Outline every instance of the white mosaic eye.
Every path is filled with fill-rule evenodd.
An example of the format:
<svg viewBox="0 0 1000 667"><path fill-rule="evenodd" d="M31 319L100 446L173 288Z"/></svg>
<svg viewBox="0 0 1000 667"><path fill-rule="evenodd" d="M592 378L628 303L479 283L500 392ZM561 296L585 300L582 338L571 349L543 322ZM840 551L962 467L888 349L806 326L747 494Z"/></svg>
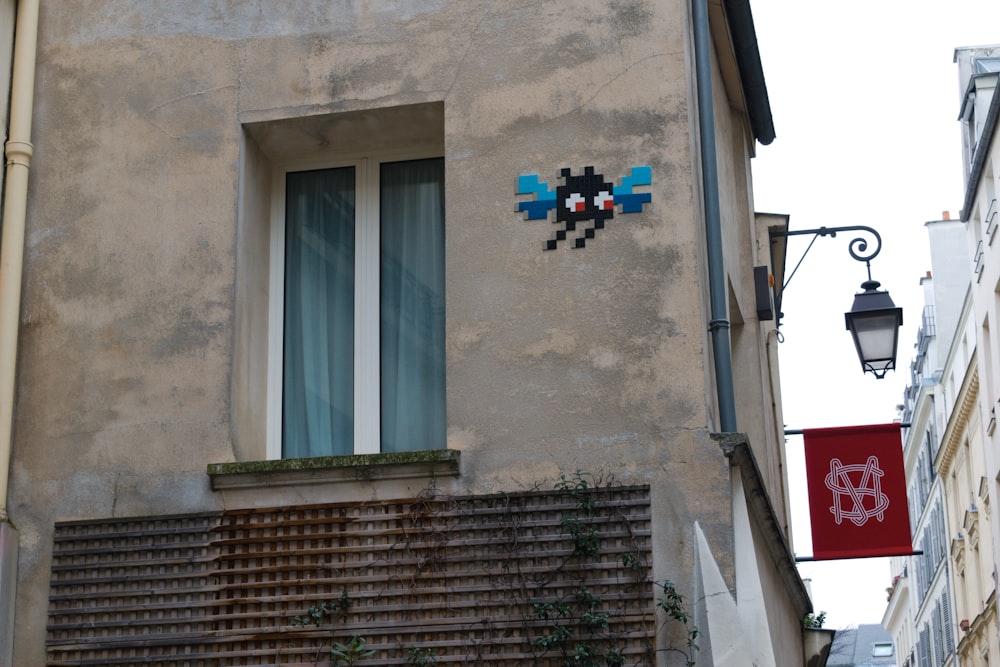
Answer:
<svg viewBox="0 0 1000 667"><path fill-rule="evenodd" d="M614 198L612 194L607 191L600 191L599 194L594 197L594 203L597 210L612 210L614 205Z"/></svg>
<svg viewBox="0 0 1000 667"><path fill-rule="evenodd" d="M586 200L578 193L573 193L566 199L565 204L566 208L571 212L584 212L586 208Z"/></svg>

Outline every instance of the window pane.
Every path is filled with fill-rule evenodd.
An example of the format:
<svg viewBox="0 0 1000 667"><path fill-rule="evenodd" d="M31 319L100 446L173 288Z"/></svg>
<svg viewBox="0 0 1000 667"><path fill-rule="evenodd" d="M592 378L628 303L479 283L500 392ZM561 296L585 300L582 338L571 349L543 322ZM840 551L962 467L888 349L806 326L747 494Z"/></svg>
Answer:
<svg viewBox="0 0 1000 667"><path fill-rule="evenodd" d="M445 322L444 279L444 164L442 158L382 164L381 168L380 221L381 267L380 279L381 301L381 447L384 452L436 449L445 446L445 372L444 349Z"/></svg>
<svg viewBox="0 0 1000 667"><path fill-rule="evenodd" d="M893 647L892 643L877 642L873 644L872 657L887 657L893 655Z"/></svg>
<svg viewBox="0 0 1000 667"><path fill-rule="evenodd" d="M283 458L294 458L353 453L354 284L355 212L355 169L347 168L289 173L286 180L286 246L284 307Z"/></svg>

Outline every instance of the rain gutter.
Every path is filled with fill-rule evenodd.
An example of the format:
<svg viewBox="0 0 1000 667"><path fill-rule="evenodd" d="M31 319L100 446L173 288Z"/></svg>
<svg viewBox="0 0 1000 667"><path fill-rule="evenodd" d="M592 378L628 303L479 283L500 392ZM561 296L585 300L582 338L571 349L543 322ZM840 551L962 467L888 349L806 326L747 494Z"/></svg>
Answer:
<svg viewBox="0 0 1000 667"><path fill-rule="evenodd" d="M0 246L0 522L8 522L7 499L11 450L17 349L29 170L33 147L30 141L31 131L39 0L18 0L12 78L10 97L10 119L9 138L5 145L6 162L5 189Z"/></svg>
<svg viewBox="0 0 1000 667"><path fill-rule="evenodd" d="M692 0L695 60L695 73L701 160L703 198L708 264L710 312L709 329L712 341L720 430L727 433L737 432L733 374L727 300L726 277L723 253L712 81L711 46L707 0Z"/></svg>
<svg viewBox="0 0 1000 667"><path fill-rule="evenodd" d="M749 0L725 0L724 4L743 91L745 97L752 130L757 141L764 145L772 143L775 137L773 121Z"/></svg>
<svg viewBox="0 0 1000 667"><path fill-rule="evenodd" d="M708 260L710 315L709 328L712 340L720 431L730 433L737 431L730 331L722 230L712 82L711 40L709 25L708 0L692 0L692 13L695 61L695 74L707 251ZM775 134L752 17L748 0L724 0L724 6L754 139L766 145L773 141Z"/></svg>
<svg viewBox="0 0 1000 667"><path fill-rule="evenodd" d="M5 145L6 161L0 243L0 667L10 667L13 663L14 624L19 538L16 530L9 520L7 506L12 444L16 362L28 187L28 176L33 147L30 140L31 131L39 9L39 0L18 0L16 7L15 37L10 95L10 119L8 139Z"/></svg>

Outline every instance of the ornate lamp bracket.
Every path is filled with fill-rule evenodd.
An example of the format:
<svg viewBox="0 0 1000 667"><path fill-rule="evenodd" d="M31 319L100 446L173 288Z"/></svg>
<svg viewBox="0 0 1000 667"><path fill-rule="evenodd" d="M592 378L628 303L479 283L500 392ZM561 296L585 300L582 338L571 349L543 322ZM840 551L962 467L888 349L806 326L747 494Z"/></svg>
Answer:
<svg viewBox="0 0 1000 667"><path fill-rule="evenodd" d="M772 232L773 236L792 236L812 234L813 238L781 289L782 294L817 238L821 236L835 237L837 233L855 231L871 235L874 239L874 248L869 251L869 240L862 236L851 239L848 248L849 254L857 261L866 263L867 280L861 284L862 292L855 295L853 306L845 315L845 327L851 332L863 372L870 372L878 379L884 378L887 371L895 369L899 329L903 322L902 309L895 306L887 291L879 291L880 283L872 279L870 261L879 254L882 245L879 233L871 227L860 225L853 225L832 228L824 227L806 230ZM775 300L780 303L780 295Z"/></svg>
<svg viewBox="0 0 1000 667"><path fill-rule="evenodd" d="M848 245L848 251L852 258L857 261L865 263L868 277L867 283L873 282L871 276L870 261L878 255L882 246L881 236L875 229L862 225L852 225L836 227L822 227L814 229L787 231L775 231L770 234L776 237L785 237L812 234L813 238L797 263L795 267L782 286L782 293L788 285L802 263L817 238L823 236L836 237L837 233L854 231L863 232L874 237L874 248L869 252L869 241L865 238L860 236L852 239Z"/></svg>

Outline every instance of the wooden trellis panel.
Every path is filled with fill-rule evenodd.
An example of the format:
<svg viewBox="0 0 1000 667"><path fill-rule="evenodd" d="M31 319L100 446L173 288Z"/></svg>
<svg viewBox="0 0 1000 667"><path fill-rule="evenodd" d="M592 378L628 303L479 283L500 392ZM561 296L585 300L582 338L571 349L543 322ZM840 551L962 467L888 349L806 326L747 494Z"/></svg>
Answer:
<svg viewBox="0 0 1000 667"><path fill-rule="evenodd" d="M55 532L49 605L48 646L48 665L138 665L154 655L156 664L182 667L206 664L207 654L199 640L209 635L216 606L217 549L211 545L211 529L220 523L220 513L91 522L58 523Z"/></svg>
<svg viewBox="0 0 1000 667"><path fill-rule="evenodd" d="M598 651L622 650L629 664L650 664L654 631L653 588L649 580L650 512L647 487L621 487L572 492L537 492L453 498L432 496L404 500L258 509L118 522L76 522L57 525L49 625L49 664L276 665L328 664L330 645L361 634L375 652L362 665L405 665L411 650L432 651L437 664L465 663L502 666L562 664L561 646L544 651L537 642L560 625L574 635L563 647L584 643ZM344 612L322 617L320 627L293 623L312 606L343 600ZM561 603L574 610L569 617L540 618L534 603ZM590 626L578 620L587 594L592 613L608 615L607 627Z"/></svg>

